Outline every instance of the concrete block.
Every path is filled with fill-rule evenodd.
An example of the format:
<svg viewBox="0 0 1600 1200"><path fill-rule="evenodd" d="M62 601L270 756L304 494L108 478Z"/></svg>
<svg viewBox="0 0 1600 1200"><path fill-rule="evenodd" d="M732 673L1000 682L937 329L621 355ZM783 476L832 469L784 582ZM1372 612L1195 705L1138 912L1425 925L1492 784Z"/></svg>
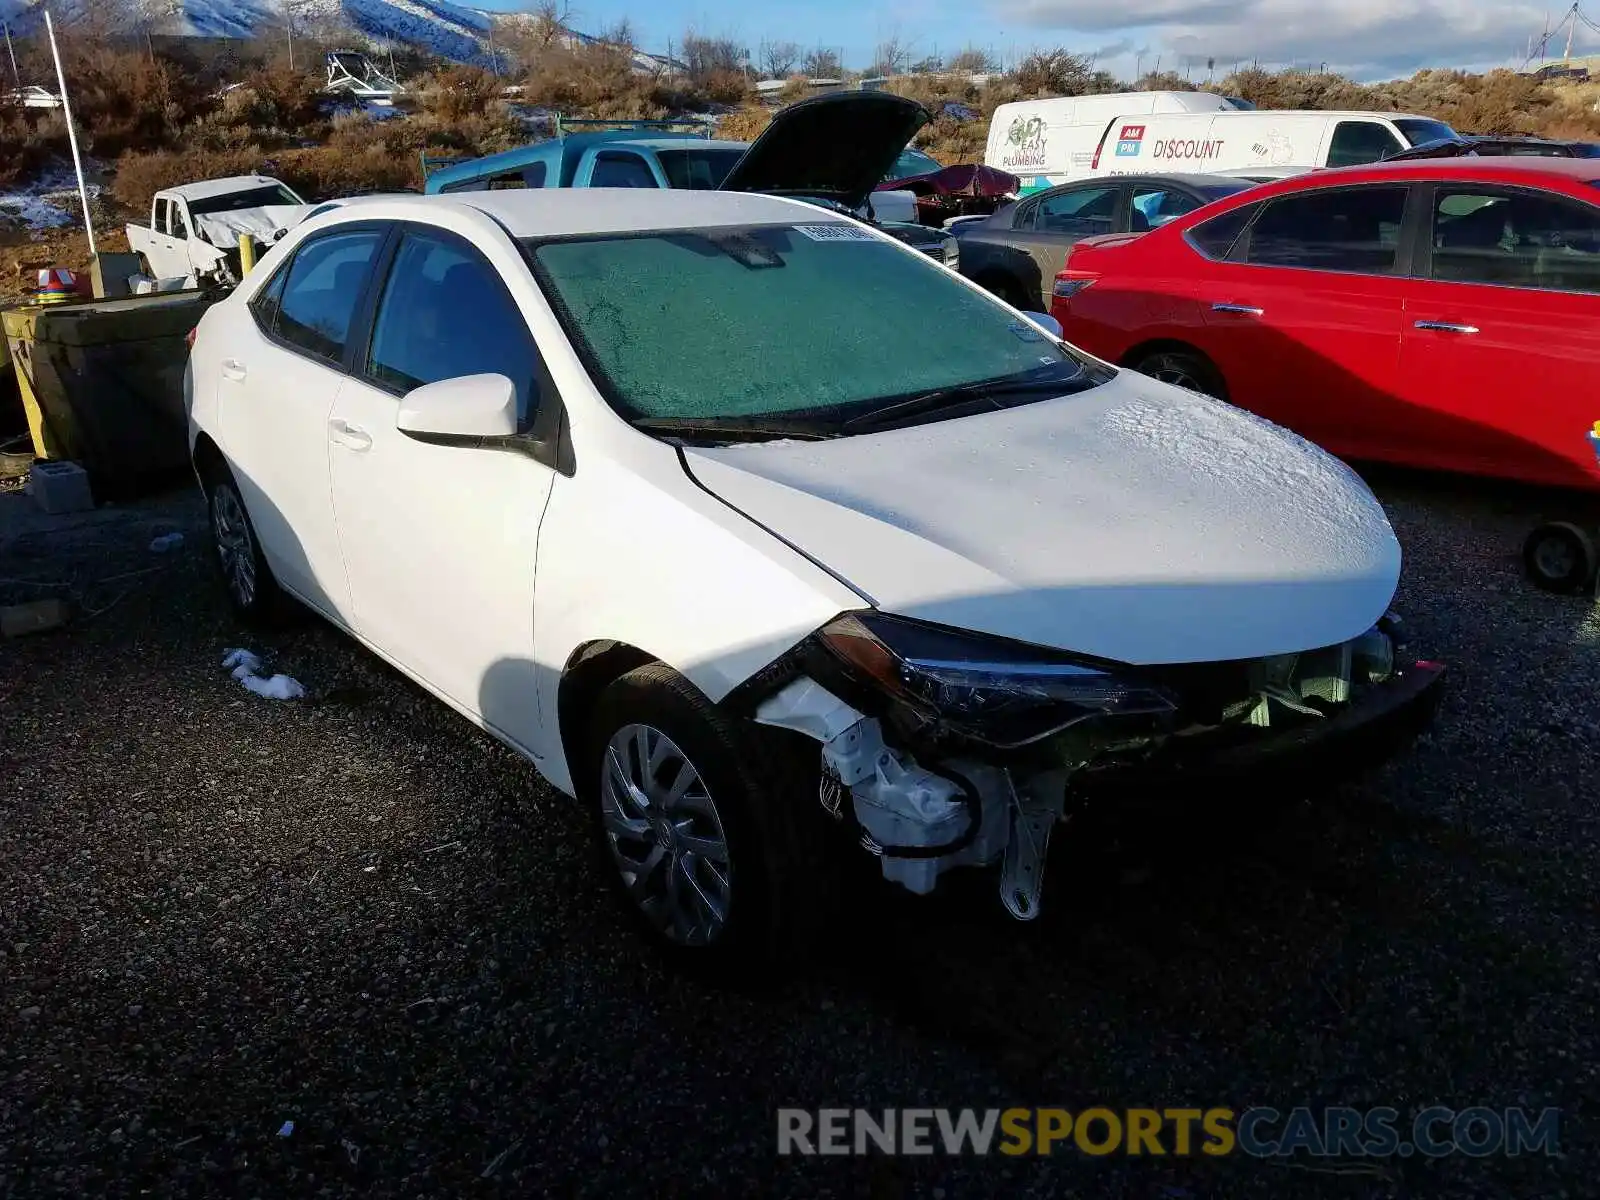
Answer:
<svg viewBox="0 0 1600 1200"><path fill-rule="evenodd" d="M94 502L86 472L76 463L52 460L35 462L30 470L27 489L44 512L55 514L93 510Z"/></svg>

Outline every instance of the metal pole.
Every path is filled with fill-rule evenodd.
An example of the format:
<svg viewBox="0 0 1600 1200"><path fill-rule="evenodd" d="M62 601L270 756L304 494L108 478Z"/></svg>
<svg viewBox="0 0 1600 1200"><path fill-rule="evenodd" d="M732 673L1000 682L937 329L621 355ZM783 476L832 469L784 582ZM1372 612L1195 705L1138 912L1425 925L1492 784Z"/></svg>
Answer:
<svg viewBox="0 0 1600 1200"><path fill-rule="evenodd" d="M292 35L293 8L286 0L284 5L286 34L288 49L288 65L292 73L294 69L294 57Z"/></svg>
<svg viewBox="0 0 1600 1200"><path fill-rule="evenodd" d="M20 90L20 76L16 61L8 22L5 22L4 29L6 42L12 68L15 86Z"/></svg>
<svg viewBox="0 0 1600 1200"><path fill-rule="evenodd" d="M63 113L69 137L69 144L73 160L83 212L89 250L91 257L97 253L90 209L73 119L71 113L65 78L50 11L46 7L44 16L59 84Z"/></svg>

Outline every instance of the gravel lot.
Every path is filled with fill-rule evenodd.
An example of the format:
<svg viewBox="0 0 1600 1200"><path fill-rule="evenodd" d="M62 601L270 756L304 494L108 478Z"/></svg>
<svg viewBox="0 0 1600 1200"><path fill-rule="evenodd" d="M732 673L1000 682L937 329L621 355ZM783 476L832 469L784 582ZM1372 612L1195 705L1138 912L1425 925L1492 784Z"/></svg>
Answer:
<svg viewBox="0 0 1600 1200"><path fill-rule="evenodd" d="M1402 479L1378 484L1408 553L1402 603L1417 651L1453 664L1453 684L1434 733L1383 773L1315 805L1287 795L1269 822L1210 809L1181 822L1059 842L1038 923L1007 920L984 879L927 902L891 893L841 936L838 959L777 991L719 992L663 974L641 951L603 890L580 815L507 752L330 629L313 623L269 641L242 641L210 576L200 504L185 492L41 529L26 498L0 495L0 603L71 585L83 612L68 629L0 645L0 1196L479 1196L529 1194L1208 1196L1593 1195L1600 945L1597 897L1600 622L1589 599L1542 596L1522 582L1514 551L1536 515L1529 501L1475 487ZM778 1105L1391 1105L1406 1113L1430 1104L1562 1107L1562 1157L1283 1164L1233 1158L780 1159L773 1153ZM225 648L245 643L309 686L308 700L278 704L248 695L218 666ZM152 536L177 528L188 540L166 555L148 549Z"/></svg>

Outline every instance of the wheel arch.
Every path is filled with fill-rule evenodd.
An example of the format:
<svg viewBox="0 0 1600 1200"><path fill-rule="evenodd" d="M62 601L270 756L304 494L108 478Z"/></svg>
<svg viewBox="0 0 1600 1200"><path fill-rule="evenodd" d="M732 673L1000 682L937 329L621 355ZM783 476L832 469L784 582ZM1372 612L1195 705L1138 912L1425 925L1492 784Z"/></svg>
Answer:
<svg viewBox="0 0 1600 1200"><path fill-rule="evenodd" d="M580 759L589 721L601 694L611 683L639 667L661 660L656 656L628 642L611 639L595 639L580 645L568 658L557 688L557 727L565 771L575 795L580 793L581 785L574 767Z"/></svg>
<svg viewBox="0 0 1600 1200"><path fill-rule="evenodd" d="M1152 354L1161 353L1182 353L1192 355L1208 365L1224 391L1223 399L1227 399L1228 390L1226 378L1214 359L1199 347L1180 338L1166 337L1145 339L1131 346L1116 359L1115 365L1132 370L1136 364Z"/></svg>

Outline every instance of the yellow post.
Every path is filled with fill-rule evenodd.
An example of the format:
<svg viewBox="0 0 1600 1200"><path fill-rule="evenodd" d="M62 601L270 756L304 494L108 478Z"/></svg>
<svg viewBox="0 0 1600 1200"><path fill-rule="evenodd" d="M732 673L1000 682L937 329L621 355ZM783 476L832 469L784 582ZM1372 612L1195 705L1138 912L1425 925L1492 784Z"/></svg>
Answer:
<svg viewBox="0 0 1600 1200"><path fill-rule="evenodd" d="M255 264L256 258L256 247L253 235L246 233L240 233L238 241L242 274L248 274Z"/></svg>

